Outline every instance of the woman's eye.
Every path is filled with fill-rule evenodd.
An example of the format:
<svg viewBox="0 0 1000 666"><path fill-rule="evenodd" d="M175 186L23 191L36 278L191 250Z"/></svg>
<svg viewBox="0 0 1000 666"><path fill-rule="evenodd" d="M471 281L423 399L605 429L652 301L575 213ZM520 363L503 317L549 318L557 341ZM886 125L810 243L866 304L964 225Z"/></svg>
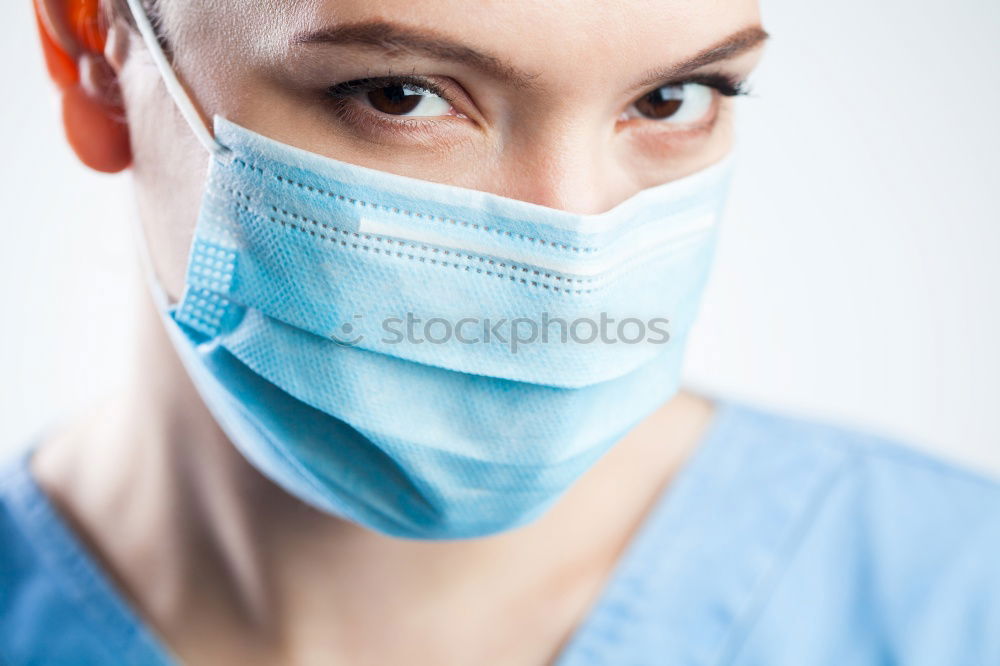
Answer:
<svg viewBox="0 0 1000 666"><path fill-rule="evenodd" d="M684 83L686 84L664 86L645 95L630 106L625 115L630 118L644 118L676 124L688 124L700 121L710 112L713 103L714 91L710 86L696 83Z"/></svg>
<svg viewBox="0 0 1000 666"><path fill-rule="evenodd" d="M359 99L375 110L381 113L394 116L419 117L432 117L449 115L452 109L451 104L437 94L410 84L399 83L373 88L359 95Z"/></svg>

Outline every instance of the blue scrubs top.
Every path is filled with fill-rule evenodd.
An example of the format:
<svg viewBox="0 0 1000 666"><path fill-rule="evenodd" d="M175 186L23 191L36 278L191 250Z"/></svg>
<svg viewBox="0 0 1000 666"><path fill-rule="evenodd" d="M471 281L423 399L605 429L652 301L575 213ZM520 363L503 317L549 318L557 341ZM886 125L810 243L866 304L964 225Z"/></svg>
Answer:
<svg viewBox="0 0 1000 666"><path fill-rule="evenodd" d="M875 665L936 666L1000 666L1000 487L999 483L892 442L824 425L786 418L731 403L721 403L705 440L652 509L615 568L596 605L563 648L556 666L852 666ZM165 646L126 603L29 476L26 457L20 457L0 475L0 663L7 665L130 664L151 665L176 663Z"/></svg>

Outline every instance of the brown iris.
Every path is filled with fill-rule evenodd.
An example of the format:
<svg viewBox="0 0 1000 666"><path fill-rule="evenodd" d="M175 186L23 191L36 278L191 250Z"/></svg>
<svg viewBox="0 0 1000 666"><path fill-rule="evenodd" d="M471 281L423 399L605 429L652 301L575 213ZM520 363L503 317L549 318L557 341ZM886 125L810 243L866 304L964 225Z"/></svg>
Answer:
<svg viewBox="0 0 1000 666"><path fill-rule="evenodd" d="M402 85L390 85L370 90L367 94L367 98L372 107L378 111L390 115L405 115L415 110L426 94L421 91L417 91L412 88Z"/></svg>
<svg viewBox="0 0 1000 666"><path fill-rule="evenodd" d="M635 107L643 116L653 119L661 120L671 117L680 109L684 102L683 86L664 86L644 96L635 103Z"/></svg>

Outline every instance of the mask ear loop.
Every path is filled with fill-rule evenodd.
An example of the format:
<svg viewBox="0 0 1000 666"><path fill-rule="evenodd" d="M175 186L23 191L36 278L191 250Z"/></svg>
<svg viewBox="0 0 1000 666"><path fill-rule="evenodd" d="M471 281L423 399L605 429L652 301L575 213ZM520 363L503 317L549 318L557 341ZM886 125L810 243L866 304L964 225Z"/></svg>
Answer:
<svg viewBox="0 0 1000 666"><path fill-rule="evenodd" d="M159 72L167 91L198 140L209 153L216 157L221 157L229 153L229 149L217 142L209 130L191 98L177 76L166 56L141 0L126 0L140 34Z"/></svg>
<svg viewBox="0 0 1000 666"><path fill-rule="evenodd" d="M202 146L215 158L225 160L231 151L217 141L209 130L186 90L179 80L166 56L141 0L126 0L140 34L158 70L167 91L185 120ZM157 277L144 228L140 218L137 214L136 223L133 228L140 255L140 264L156 309L165 320L169 316L169 312L172 308L169 297ZM173 340L176 336L168 321L163 321Z"/></svg>

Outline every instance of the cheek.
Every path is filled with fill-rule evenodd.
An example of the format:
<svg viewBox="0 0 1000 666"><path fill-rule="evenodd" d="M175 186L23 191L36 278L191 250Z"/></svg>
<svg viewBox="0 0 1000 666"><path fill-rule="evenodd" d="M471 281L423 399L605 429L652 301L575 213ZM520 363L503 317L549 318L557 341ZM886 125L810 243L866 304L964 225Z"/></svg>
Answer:
<svg viewBox="0 0 1000 666"><path fill-rule="evenodd" d="M133 181L138 209L157 276L171 298L178 299L183 289L188 252L201 201L209 158L179 113L156 76L156 70L150 63L126 67L122 79L134 156Z"/></svg>

